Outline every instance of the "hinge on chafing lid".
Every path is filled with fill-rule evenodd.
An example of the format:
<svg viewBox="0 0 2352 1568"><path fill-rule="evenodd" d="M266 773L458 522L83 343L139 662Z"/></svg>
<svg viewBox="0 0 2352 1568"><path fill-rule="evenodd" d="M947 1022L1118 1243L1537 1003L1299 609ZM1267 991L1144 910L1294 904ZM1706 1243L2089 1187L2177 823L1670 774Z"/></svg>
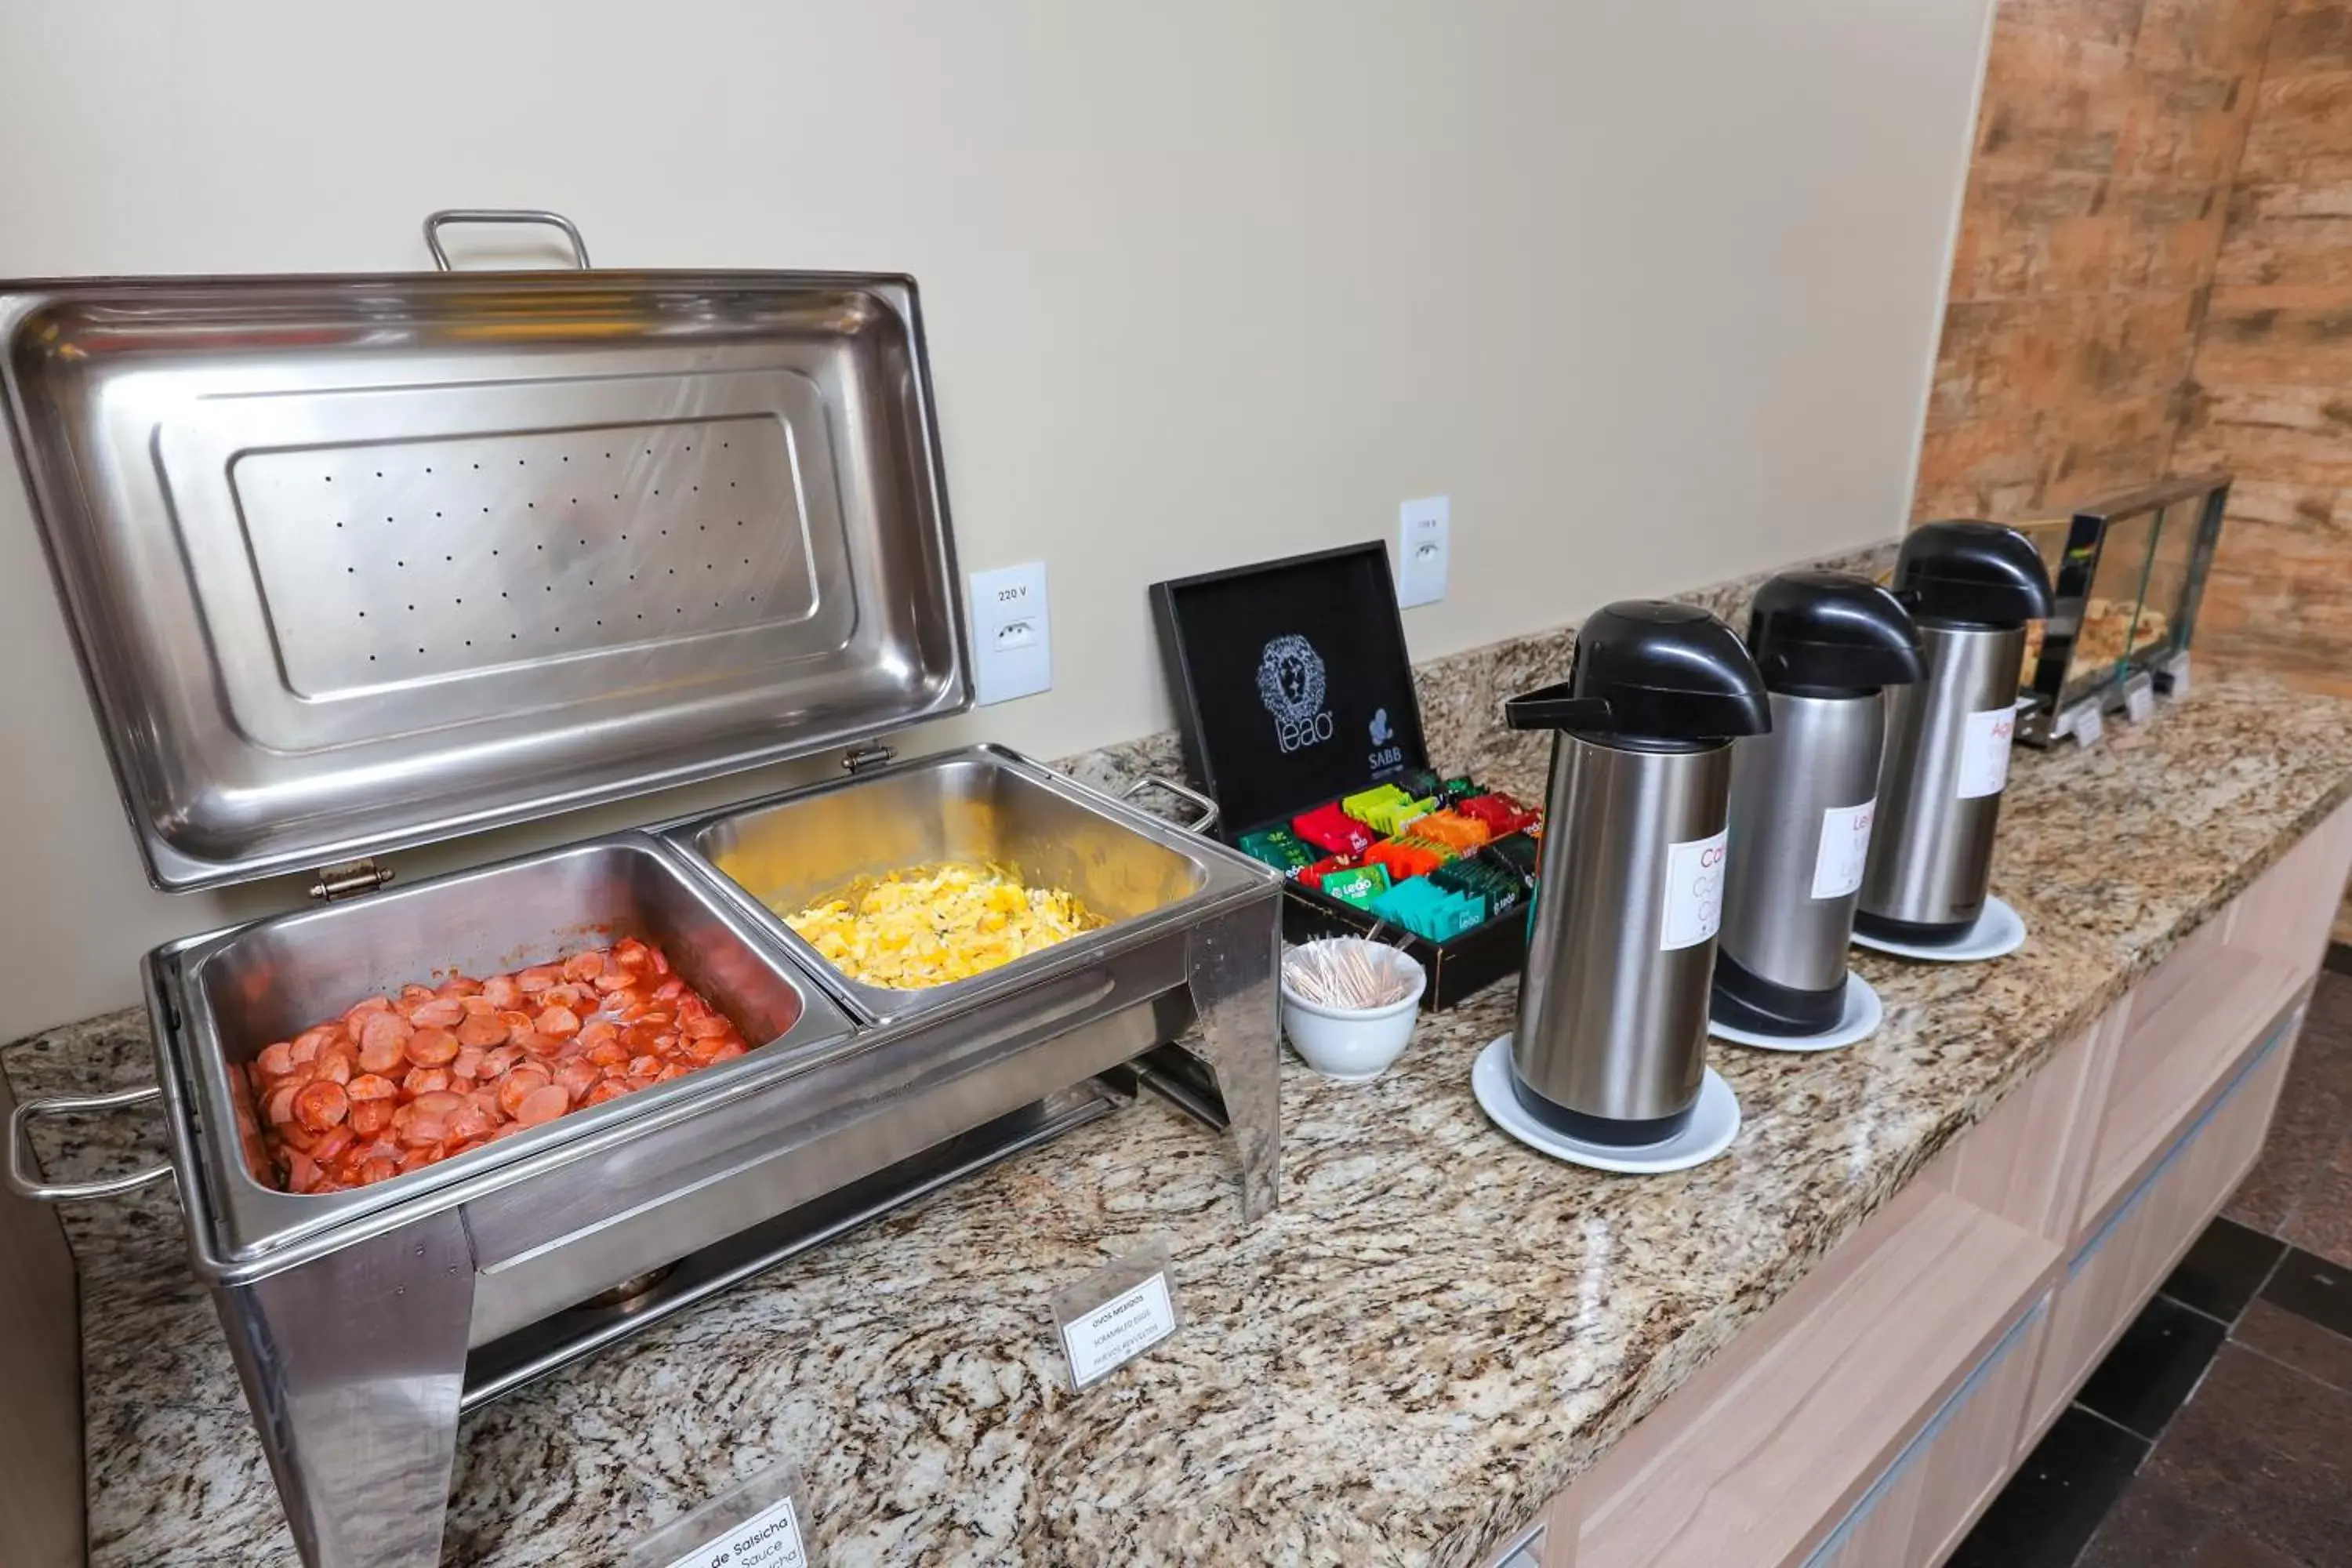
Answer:
<svg viewBox="0 0 2352 1568"><path fill-rule="evenodd" d="M315 900L331 902L373 891L394 880L394 873L392 868L381 865L371 857L321 867L314 874L316 879L309 889L309 896Z"/></svg>
<svg viewBox="0 0 2352 1568"><path fill-rule="evenodd" d="M893 760L895 753L888 746L875 742L870 742L849 749L843 756L842 764L845 770L854 775L882 766Z"/></svg>

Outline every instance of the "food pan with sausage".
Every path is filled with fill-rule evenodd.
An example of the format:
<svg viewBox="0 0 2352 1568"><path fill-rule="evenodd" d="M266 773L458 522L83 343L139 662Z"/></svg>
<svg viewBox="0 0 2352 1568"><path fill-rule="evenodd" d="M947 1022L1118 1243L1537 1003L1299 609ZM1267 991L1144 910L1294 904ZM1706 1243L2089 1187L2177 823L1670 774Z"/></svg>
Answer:
<svg viewBox="0 0 2352 1568"><path fill-rule="evenodd" d="M295 1205L324 1214L496 1163L726 1084L849 1039L850 1023L794 965L647 837L623 834L269 921L194 944L183 959L192 1057L183 1079L195 1093L199 1119L234 1131L216 1150L218 1197L260 1227L268 1205Z"/></svg>
<svg viewBox="0 0 2352 1568"><path fill-rule="evenodd" d="M269 1043L242 1072L258 1117L245 1151L257 1177L302 1194L364 1186L454 1157L563 1116L744 1055L748 1047L735 1026L676 973L659 948L633 938L481 981L453 973L435 986L408 984L395 996L373 995L285 1040Z"/></svg>

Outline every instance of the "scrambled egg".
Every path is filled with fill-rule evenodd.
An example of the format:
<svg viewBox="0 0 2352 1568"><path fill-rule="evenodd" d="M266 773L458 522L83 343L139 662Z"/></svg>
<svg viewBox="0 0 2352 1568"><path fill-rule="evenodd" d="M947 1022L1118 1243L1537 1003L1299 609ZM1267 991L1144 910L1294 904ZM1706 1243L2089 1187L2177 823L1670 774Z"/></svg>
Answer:
<svg viewBox="0 0 2352 1568"><path fill-rule="evenodd" d="M784 916L787 924L843 973L864 984L911 990L960 981L1067 939L1096 924L1071 896L1060 890L1027 888L1010 868L961 864L900 871Z"/></svg>

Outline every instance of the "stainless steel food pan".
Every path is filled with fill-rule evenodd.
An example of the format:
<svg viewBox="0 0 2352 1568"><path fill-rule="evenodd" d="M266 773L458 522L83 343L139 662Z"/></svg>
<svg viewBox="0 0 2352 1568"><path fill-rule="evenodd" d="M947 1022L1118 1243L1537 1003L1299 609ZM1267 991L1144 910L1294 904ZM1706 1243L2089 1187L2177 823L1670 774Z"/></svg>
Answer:
<svg viewBox="0 0 2352 1568"><path fill-rule="evenodd" d="M1236 900L1265 896L1276 884L1271 870L1231 849L1136 810L1002 748L982 745L694 818L657 830L733 895L741 908L866 1019L887 1023L971 1005L1099 962L1108 952L1202 919ZM1062 943L961 981L919 990L868 985L840 973L784 923L782 917L857 880L945 860L1009 865L1032 885L1062 889L1107 924Z"/></svg>
<svg viewBox="0 0 2352 1568"><path fill-rule="evenodd" d="M173 952L182 1028L159 1037L159 1050L186 1057L161 1066L192 1092L198 1135L191 1152L201 1190L184 1194L201 1236L198 1266L215 1279L268 1267L303 1240L341 1231L394 1210L411 1215L478 1192L482 1178L530 1165L554 1148L743 1093L848 1042L849 1021L698 878L688 875L655 839L625 833L195 940ZM268 1044L343 1011L362 998L455 971L483 976L604 944L632 935L659 946L680 974L734 1023L754 1049L740 1058L545 1124L458 1158L352 1193L290 1194L257 1182L240 1156L230 1065L247 1063Z"/></svg>

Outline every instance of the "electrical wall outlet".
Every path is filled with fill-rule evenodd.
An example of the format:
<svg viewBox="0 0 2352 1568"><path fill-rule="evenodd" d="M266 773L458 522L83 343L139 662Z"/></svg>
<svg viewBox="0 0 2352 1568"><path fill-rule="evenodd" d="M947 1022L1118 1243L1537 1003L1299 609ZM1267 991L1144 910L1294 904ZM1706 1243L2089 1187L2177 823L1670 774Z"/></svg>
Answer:
<svg viewBox="0 0 2352 1568"><path fill-rule="evenodd" d="M1045 691L1052 686L1050 623L1045 563L1032 563L969 574L969 621L977 704L985 706Z"/></svg>
<svg viewBox="0 0 2352 1568"><path fill-rule="evenodd" d="M1450 537L1450 498L1444 495L1403 501L1400 507L1397 595L1401 608L1437 602L1444 597L1447 586Z"/></svg>

